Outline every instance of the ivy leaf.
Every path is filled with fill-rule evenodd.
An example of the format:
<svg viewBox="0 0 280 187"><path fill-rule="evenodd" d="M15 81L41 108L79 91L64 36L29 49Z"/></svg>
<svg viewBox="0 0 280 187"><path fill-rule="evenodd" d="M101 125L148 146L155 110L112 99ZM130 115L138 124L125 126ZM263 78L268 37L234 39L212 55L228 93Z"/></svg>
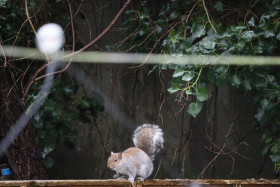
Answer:
<svg viewBox="0 0 280 187"><path fill-rule="evenodd" d="M277 87L278 85L278 84L274 76L272 75L267 75L266 80L272 85Z"/></svg>
<svg viewBox="0 0 280 187"><path fill-rule="evenodd" d="M203 103L199 102L193 102L189 105L188 109L188 113L192 115L194 117L195 117L199 114L202 109L203 105Z"/></svg>
<svg viewBox="0 0 280 187"><path fill-rule="evenodd" d="M261 103L261 106L263 110L266 110L268 108L269 102L267 99L262 99L260 103Z"/></svg>
<svg viewBox="0 0 280 187"><path fill-rule="evenodd" d="M255 117L260 124L263 125L265 113L264 110L263 110L260 108L258 108L257 112L255 116Z"/></svg>
<svg viewBox="0 0 280 187"><path fill-rule="evenodd" d="M179 68L174 71L176 72L174 72L172 77L179 77L184 76L182 75L186 72L185 71L183 68Z"/></svg>
<svg viewBox="0 0 280 187"><path fill-rule="evenodd" d="M141 30L137 33L141 36L142 36L146 33L145 32L143 29Z"/></svg>
<svg viewBox="0 0 280 187"><path fill-rule="evenodd" d="M194 94L191 89L188 89L184 92L188 95L194 95Z"/></svg>
<svg viewBox="0 0 280 187"><path fill-rule="evenodd" d="M83 98L79 101L81 102L79 103L82 109L88 109L90 107L90 103L86 100L88 99Z"/></svg>
<svg viewBox="0 0 280 187"><path fill-rule="evenodd" d="M254 35L254 31L250 31L252 30L248 31L245 31L243 34L242 38L244 38L248 41L250 41Z"/></svg>
<svg viewBox="0 0 280 187"><path fill-rule="evenodd" d="M234 44L234 48L238 49L239 51L243 51L242 50L245 46L245 41L241 41L243 40L239 41L238 43Z"/></svg>
<svg viewBox="0 0 280 187"><path fill-rule="evenodd" d="M208 37L204 37L200 43L200 45L206 49L214 49L216 44L214 37L210 36L206 36Z"/></svg>
<svg viewBox="0 0 280 187"><path fill-rule="evenodd" d="M264 111L268 111L272 109L274 106L274 104L265 98L263 99L262 99L260 103L261 107Z"/></svg>
<svg viewBox="0 0 280 187"><path fill-rule="evenodd" d="M173 19L178 17L179 15L180 17L180 12L176 11L174 11L170 14L170 18Z"/></svg>
<svg viewBox="0 0 280 187"><path fill-rule="evenodd" d="M279 154L279 147L278 143L276 143L272 146L271 151L275 154ZM278 163L280 160L280 159L278 159Z"/></svg>
<svg viewBox="0 0 280 187"><path fill-rule="evenodd" d="M167 89L170 94L174 93L180 90L180 86L179 82L173 82L170 88Z"/></svg>
<svg viewBox="0 0 280 187"><path fill-rule="evenodd" d="M225 80L226 77L228 72L228 68L224 66L220 66L214 70L216 77L216 82L217 86L222 86L224 84Z"/></svg>
<svg viewBox="0 0 280 187"><path fill-rule="evenodd" d="M272 140L272 133L270 132L265 132L262 136L261 141L266 144L271 144Z"/></svg>
<svg viewBox="0 0 280 187"><path fill-rule="evenodd" d="M276 35L276 39L280 40L280 32Z"/></svg>
<svg viewBox="0 0 280 187"><path fill-rule="evenodd" d="M54 144L50 143L47 145L46 144L43 150L43 154L42 152L43 156L44 157L54 150Z"/></svg>
<svg viewBox="0 0 280 187"><path fill-rule="evenodd" d="M236 26L232 28L232 31L238 33L243 32L241 31L246 29L246 27L244 26Z"/></svg>
<svg viewBox="0 0 280 187"><path fill-rule="evenodd" d="M257 78L253 81L255 81L255 87L259 89L263 89L263 88L267 87L267 83L265 79L263 78Z"/></svg>
<svg viewBox="0 0 280 187"><path fill-rule="evenodd" d="M46 111L53 111L56 105L54 101L52 100L47 100L49 101L45 102L43 110L44 109Z"/></svg>
<svg viewBox="0 0 280 187"><path fill-rule="evenodd" d="M248 25L252 27L256 26L255 25L255 18L253 17L248 21Z"/></svg>
<svg viewBox="0 0 280 187"><path fill-rule="evenodd" d="M153 66L153 68L148 72L148 76L149 76L157 70L159 66L157 65Z"/></svg>
<svg viewBox="0 0 280 187"><path fill-rule="evenodd" d="M225 40L220 40L217 45L218 45L218 49L219 48L226 50L229 46L228 42Z"/></svg>
<svg viewBox="0 0 280 187"><path fill-rule="evenodd" d="M272 154L274 155L270 155L270 157L273 163L279 163L280 159L280 155L276 155ZM278 166L279 168L279 164L277 164Z"/></svg>
<svg viewBox="0 0 280 187"><path fill-rule="evenodd" d="M230 77L230 82L233 86L237 87L241 84L241 80L240 76L236 75L234 75Z"/></svg>
<svg viewBox="0 0 280 187"><path fill-rule="evenodd" d="M274 31L270 30L266 30L264 33L264 37L267 38L275 36L275 35Z"/></svg>
<svg viewBox="0 0 280 187"><path fill-rule="evenodd" d="M249 81L247 80L245 81L244 82L244 86L247 92L248 91L252 89L252 87Z"/></svg>
<svg viewBox="0 0 280 187"><path fill-rule="evenodd" d="M198 100L202 102L206 100L210 97L211 97L211 95L206 88L202 87L198 89L197 98Z"/></svg>
<svg viewBox="0 0 280 187"><path fill-rule="evenodd" d="M40 114L38 113L36 113L33 118L36 122L39 122L41 118ZM36 123L35 122L35 124L36 124Z"/></svg>
<svg viewBox="0 0 280 187"><path fill-rule="evenodd" d="M261 155L266 155L269 150L271 146L270 144L265 144L262 149L261 153L263 154Z"/></svg>
<svg viewBox="0 0 280 187"><path fill-rule="evenodd" d="M188 81L192 80L195 75L194 73L190 72L186 72L182 78L183 81Z"/></svg>
<svg viewBox="0 0 280 187"><path fill-rule="evenodd" d="M181 38L182 40L182 37L181 37L179 32L176 30L171 30L169 33L169 37L172 43L174 44L178 43Z"/></svg>
<svg viewBox="0 0 280 187"><path fill-rule="evenodd" d="M204 25L197 25L195 22L192 26L191 31L193 39L194 38L198 38L202 36L206 33Z"/></svg>
<svg viewBox="0 0 280 187"><path fill-rule="evenodd" d="M55 160L51 157L46 157L45 159L44 157L44 162L46 166L48 169L53 167L55 163Z"/></svg>
<svg viewBox="0 0 280 187"><path fill-rule="evenodd" d="M58 107L59 108L55 108L53 111L52 109L52 113L53 117L54 117L58 119L62 116L63 109L62 111L62 109Z"/></svg>
<svg viewBox="0 0 280 187"><path fill-rule="evenodd" d="M222 2L221 1L217 1L214 5L214 9L219 10L217 11L223 12L224 11Z"/></svg>

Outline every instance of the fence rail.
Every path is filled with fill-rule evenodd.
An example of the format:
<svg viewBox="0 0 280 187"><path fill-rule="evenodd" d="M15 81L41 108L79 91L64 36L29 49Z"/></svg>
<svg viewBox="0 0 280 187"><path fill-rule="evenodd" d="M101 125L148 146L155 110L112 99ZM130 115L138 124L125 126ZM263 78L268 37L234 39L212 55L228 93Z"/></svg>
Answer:
<svg viewBox="0 0 280 187"><path fill-rule="evenodd" d="M176 187L176 186L180 187L185 186L198 187L203 186L203 187L207 186L212 187L216 186L217 187L227 187L231 186L238 187L273 187L280 186L280 180L267 180L263 179L257 180L252 179L242 180L226 180L208 179L210 180L205 179L201 180L177 179L166 179L162 180L156 179L158 180L149 180L142 182L138 181L134 182L133 186L138 187L157 187L162 186L166 187L171 186ZM40 187L44 186L55 187L53 186L62 187L108 187L127 186L131 186L128 181L124 180L26 180L20 181L0 181L0 186L26 187Z"/></svg>

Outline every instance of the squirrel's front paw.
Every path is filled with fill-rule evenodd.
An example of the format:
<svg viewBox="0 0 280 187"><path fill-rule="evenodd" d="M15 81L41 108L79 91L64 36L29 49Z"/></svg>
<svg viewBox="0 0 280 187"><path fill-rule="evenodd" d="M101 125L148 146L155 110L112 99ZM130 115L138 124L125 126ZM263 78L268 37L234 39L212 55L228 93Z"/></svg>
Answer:
<svg viewBox="0 0 280 187"><path fill-rule="evenodd" d="M114 180L115 179L119 178L119 174L114 174L116 175L113 175Z"/></svg>
<svg viewBox="0 0 280 187"><path fill-rule="evenodd" d="M128 179L131 184L133 185L134 181L134 178L130 177Z"/></svg>
<svg viewBox="0 0 280 187"><path fill-rule="evenodd" d="M142 177L137 177L137 179L143 182L144 180L144 178Z"/></svg>

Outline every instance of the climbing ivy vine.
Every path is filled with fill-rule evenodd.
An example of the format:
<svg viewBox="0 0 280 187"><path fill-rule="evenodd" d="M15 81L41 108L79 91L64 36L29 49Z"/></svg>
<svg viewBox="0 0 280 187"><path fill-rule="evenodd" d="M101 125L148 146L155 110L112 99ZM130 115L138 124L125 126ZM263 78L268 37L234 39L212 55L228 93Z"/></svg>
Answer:
<svg viewBox="0 0 280 187"><path fill-rule="evenodd" d="M104 111L104 102L101 96L94 91L89 95L83 92L79 91L79 84L74 81L70 81L60 77L55 81L51 90L47 97L48 97L41 109L34 115L32 122L32 127L36 136L36 140L43 146L43 158L45 158L45 163L48 168L52 167L55 161L49 154L54 150L57 143L62 142L67 149L72 149L78 136L77 130L80 122L91 124L93 119L96 118L98 113ZM28 103L32 104L36 99L38 90L40 90L40 82L34 85L32 91L28 96Z"/></svg>
<svg viewBox="0 0 280 187"><path fill-rule="evenodd" d="M191 55L195 54L214 55L237 55L270 56L279 55L280 33L280 0L273 0L257 1L253 0L245 1L209 1L178 0L174 1L163 1L158 9L156 13L149 9L151 1L140 1L140 8L136 10L129 10L126 12L127 18L125 25L127 29L128 36L122 50L127 51L170 54L183 55L181 54ZM280 119L279 112L280 92L279 79L280 81L279 67L271 66L235 66L213 65L177 65L175 61L164 65L156 66L151 69L150 73L158 69L165 70L169 69L173 70L173 74L170 80L170 85L167 90L171 94L176 94L176 103L183 105L187 108L188 113L194 117L197 117L203 108L204 102L210 98L211 94L209 86L213 84L220 87L226 84L230 84L243 92L249 92L253 95L256 108L255 119L256 129L263 131L262 142L264 146L263 151L264 155L269 154L275 166L275 170L279 172L280 166Z"/></svg>
<svg viewBox="0 0 280 187"><path fill-rule="evenodd" d="M101 96L95 92L87 93L81 90L82 85L71 79L66 75L58 75L54 80L51 91L47 94L47 98L40 110L33 116L31 128L35 135L37 142L42 146L42 153L46 166L49 168L55 164L55 160L49 154L54 150L57 143L62 142L69 150L73 147L78 136L77 131L77 125L79 122L88 123L92 123L92 120L97 117L97 113L104 111L104 102ZM34 35L27 19L25 5L25 1L19 0L10 1L6 0L0 0L0 46L4 45L9 46L14 46L35 47ZM42 25L49 22L54 22L64 26L68 24L70 19L67 1L51 1L43 0L39 1L31 0L27 2L27 9L36 29ZM13 86L13 90L18 98L22 98L23 94L28 86L28 84L34 74L44 63L40 61L34 61L26 59L18 59L7 62L7 67L1 66L1 71L6 71L10 76ZM36 99L38 93L42 85L42 81L38 81L33 85L24 101L24 106L31 106ZM65 49L72 48L72 40L65 44ZM71 34L71 30L64 29L66 37ZM76 2L72 4L74 9L80 5ZM0 61L4 60L0 57Z"/></svg>

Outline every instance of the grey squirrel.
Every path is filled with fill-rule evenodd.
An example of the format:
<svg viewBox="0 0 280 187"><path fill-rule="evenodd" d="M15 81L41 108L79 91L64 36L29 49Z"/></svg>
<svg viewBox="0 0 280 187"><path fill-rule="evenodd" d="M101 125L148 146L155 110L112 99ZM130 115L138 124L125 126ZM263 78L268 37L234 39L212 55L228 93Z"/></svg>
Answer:
<svg viewBox="0 0 280 187"><path fill-rule="evenodd" d="M153 170L153 165L152 161L154 160L155 155L159 153L162 148L163 150L163 145L164 141L162 129L158 125L145 124L140 126L134 131L133 138L134 147L129 148L122 152L116 153L111 152L111 156L108 158L108 162L107 167L117 172L112 178L124 179L124 177L128 177L129 182L133 185L135 177L136 178L142 181L150 176Z"/></svg>

